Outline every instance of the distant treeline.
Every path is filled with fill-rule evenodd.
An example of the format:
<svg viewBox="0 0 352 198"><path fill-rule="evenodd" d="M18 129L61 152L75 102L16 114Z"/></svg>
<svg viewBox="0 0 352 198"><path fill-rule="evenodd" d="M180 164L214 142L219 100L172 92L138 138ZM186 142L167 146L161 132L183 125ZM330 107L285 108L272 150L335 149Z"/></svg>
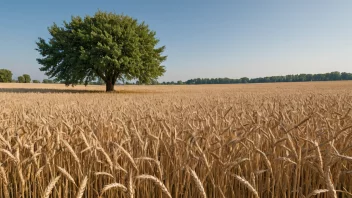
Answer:
<svg viewBox="0 0 352 198"><path fill-rule="evenodd" d="M318 81L329 81L348 80L352 80L352 73L342 72L342 73L335 71L336 72L332 72L323 74L300 74L281 76L275 76L255 78L249 79L251 78L244 77L239 79L223 78L201 78L191 79L184 82L180 81L174 82L175 81L167 82L163 82L160 84L229 84L252 83L262 83L285 82L295 82Z"/></svg>
<svg viewBox="0 0 352 198"><path fill-rule="evenodd" d="M200 78L192 79L185 81L178 80L180 81L163 82L161 83L154 79L150 81L149 85L171 85L194 84L229 84L252 83L263 83L286 82L295 82L318 81L331 81L348 80L352 80L352 73L342 72L342 73L335 71L330 73L318 74L300 74L281 76L272 76L268 77L252 78L243 77L239 79L223 78ZM41 83L39 80L31 80L31 77L27 74L22 75L24 76L19 76L17 80L12 79L12 72L6 69L0 69L0 82L7 82L28 83L32 82L34 83L57 84L65 84L65 81L57 81L48 79L44 79ZM92 81L87 84L91 85L105 85L104 81L99 78L95 81ZM141 84L137 81L133 82L120 82L119 80L116 84L137 85Z"/></svg>

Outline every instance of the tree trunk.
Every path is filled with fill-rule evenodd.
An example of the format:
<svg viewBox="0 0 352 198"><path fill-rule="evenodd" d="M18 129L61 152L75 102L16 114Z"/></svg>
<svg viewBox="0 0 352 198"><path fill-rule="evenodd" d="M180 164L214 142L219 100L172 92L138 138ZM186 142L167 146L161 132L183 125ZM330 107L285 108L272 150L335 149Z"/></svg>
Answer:
<svg viewBox="0 0 352 198"><path fill-rule="evenodd" d="M106 83L106 92L110 92L114 91L114 84L116 83L113 83L110 81Z"/></svg>

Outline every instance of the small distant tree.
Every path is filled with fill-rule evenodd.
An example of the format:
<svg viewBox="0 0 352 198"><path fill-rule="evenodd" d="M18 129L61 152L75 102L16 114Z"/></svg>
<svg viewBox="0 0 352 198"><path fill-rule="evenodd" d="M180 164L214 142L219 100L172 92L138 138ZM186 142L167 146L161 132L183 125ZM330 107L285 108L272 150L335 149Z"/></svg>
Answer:
<svg viewBox="0 0 352 198"><path fill-rule="evenodd" d="M36 83L40 83L40 81L38 80L34 80L31 82Z"/></svg>
<svg viewBox="0 0 352 198"><path fill-rule="evenodd" d="M10 70L4 69L0 69L0 82L11 82L12 80L12 72Z"/></svg>
<svg viewBox="0 0 352 198"><path fill-rule="evenodd" d="M240 79L241 81L241 83L248 83L249 82L249 78L245 77L244 77Z"/></svg>
<svg viewBox="0 0 352 198"><path fill-rule="evenodd" d="M352 80L352 74L350 73L342 72L341 75L341 79L344 80Z"/></svg>
<svg viewBox="0 0 352 198"><path fill-rule="evenodd" d="M22 76L18 76L18 83L25 83L25 78Z"/></svg>
<svg viewBox="0 0 352 198"><path fill-rule="evenodd" d="M25 82L26 83L30 83L31 82L31 78L30 75L26 74L23 74L23 75Z"/></svg>
<svg viewBox="0 0 352 198"><path fill-rule="evenodd" d="M184 83L180 80L178 81L177 82L178 85L182 85Z"/></svg>
<svg viewBox="0 0 352 198"><path fill-rule="evenodd" d="M54 83L53 80L45 79L43 79L42 83L46 84L50 84Z"/></svg>
<svg viewBox="0 0 352 198"><path fill-rule="evenodd" d="M337 71L333 71L335 72L331 72L329 76L330 81L331 80L335 80L333 81L337 80L341 80L341 73Z"/></svg>

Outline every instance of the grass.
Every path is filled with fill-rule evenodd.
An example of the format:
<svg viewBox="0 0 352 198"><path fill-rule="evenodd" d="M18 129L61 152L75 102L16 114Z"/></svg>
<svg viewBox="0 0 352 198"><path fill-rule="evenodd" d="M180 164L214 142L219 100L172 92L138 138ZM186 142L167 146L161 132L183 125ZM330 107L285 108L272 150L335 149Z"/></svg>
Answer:
<svg viewBox="0 0 352 198"><path fill-rule="evenodd" d="M113 94L102 93L104 86L80 86L67 88L62 85L25 84L0 84L0 197L163 197L351 197L352 185L352 82L325 82L229 85L165 86L117 86L118 91Z"/></svg>

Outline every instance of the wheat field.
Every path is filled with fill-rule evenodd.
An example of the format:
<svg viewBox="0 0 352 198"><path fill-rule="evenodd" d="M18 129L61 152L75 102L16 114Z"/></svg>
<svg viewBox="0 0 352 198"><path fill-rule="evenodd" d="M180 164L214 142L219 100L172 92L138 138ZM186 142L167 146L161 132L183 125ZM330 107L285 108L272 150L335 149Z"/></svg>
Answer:
<svg viewBox="0 0 352 198"><path fill-rule="evenodd" d="M352 197L352 81L342 82L277 83L271 84L172 86L117 86L118 93L103 93L104 86L88 86L66 87L62 85L0 84L0 197L56 197L144 197L220 197L281 197L285 198L318 197Z"/></svg>

